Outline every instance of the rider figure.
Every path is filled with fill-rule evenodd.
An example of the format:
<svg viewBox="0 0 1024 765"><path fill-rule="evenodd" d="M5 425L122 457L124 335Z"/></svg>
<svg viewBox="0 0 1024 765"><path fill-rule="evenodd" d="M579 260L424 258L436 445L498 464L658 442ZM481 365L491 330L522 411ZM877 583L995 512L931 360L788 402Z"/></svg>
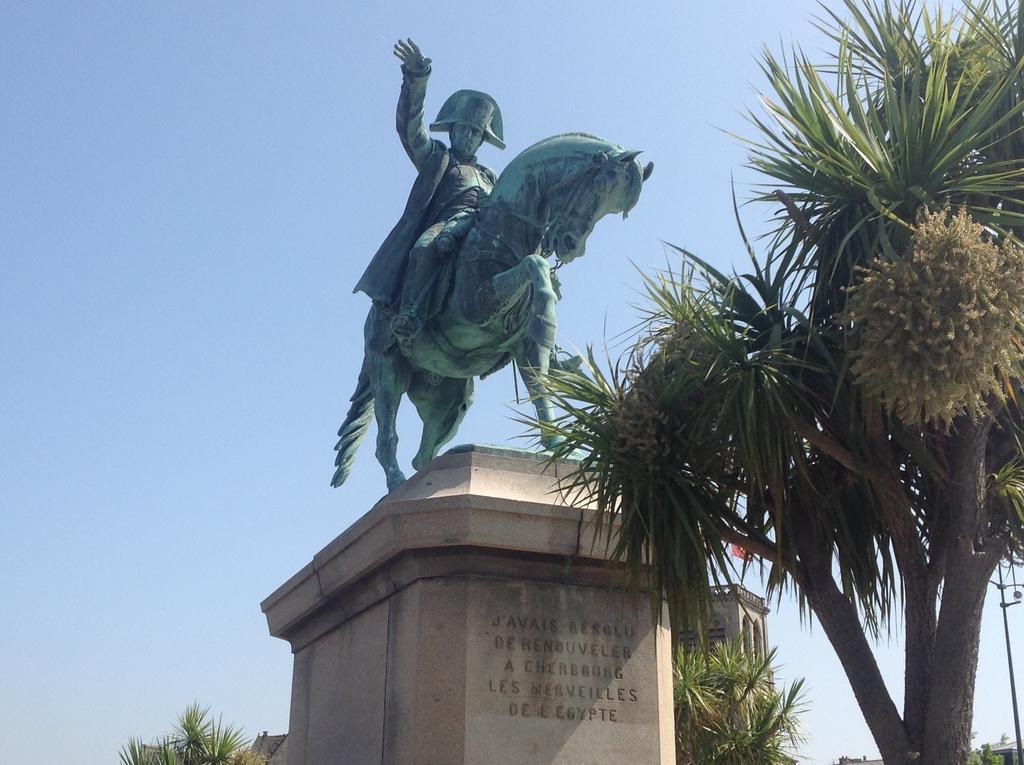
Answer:
<svg viewBox="0 0 1024 765"><path fill-rule="evenodd" d="M378 250L354 291L363 291L392 316L390 328L392 335L402 340L418 333L426 321L440 311L451 274L451 255L474 222L479 206L497 182L495 173L477 162L475 154L483 141L504 149L501 113L494 99L479 91L459 90L447 99L429 130L449 132L451 148L430 137L423 125L423 104L431 63L411 40L397 42L393 52L402 61L403 83L397 111L397 129L404 148L419 172L401 220Z"/></svg>

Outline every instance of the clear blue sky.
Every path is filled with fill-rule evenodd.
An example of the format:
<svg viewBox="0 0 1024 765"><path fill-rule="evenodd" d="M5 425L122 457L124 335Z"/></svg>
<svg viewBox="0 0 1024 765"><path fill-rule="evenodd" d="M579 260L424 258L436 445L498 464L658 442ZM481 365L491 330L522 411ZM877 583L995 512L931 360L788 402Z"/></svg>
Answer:
<svg viewBox="0 0 1024 765"><path fill-rule="evenodd" d="M210 2L65 2L0 0L0 543L0 715L6 732L3 755L12 763L111 763L128 736L156 736L195 698L252 732L286 730L291 666L288 644L269 637L258 603L374 503L385 483L367 443L345 488L330 490L334 436L355 383L367 299L350 288L401 210L414 174L393 130L400 75L390 47L397 37L411 36L435 62L426 107L430 118L451 91L465 86L491 92L503 108L508 151L483 148L480 160L499 170L520 150L546 135L581 129L646 152L656 171L629 220L605 219L591 238L586 258L563 270L562 344L599 344L633 324L639 268L649 270L666 263L661 239L684 245L725 268L743 261L730 203L730 175L750 194L743 148L719 129L747 132L741 112L756 103L758 49L798 39L814 51L820 42L809 21L815 2L631 3L521 0L500 3ZM810 691L808 759L815 764L876 751L823 632L801 627L794 603L783 599L768 625L787 677L806 676ZM983 740L1011 730L999 610L989 605L984 630L975 727ZM512 420L510 371L482 383L458 441L508 443L523 432ZM884 674L900 687L902 653L896 640L879 648ZM407 410L401 421L403 461L410 459L418 424ZM744 213L753 228L769 211L749 206ZM1009 612L1022 635L1024 613Z"/></svg>

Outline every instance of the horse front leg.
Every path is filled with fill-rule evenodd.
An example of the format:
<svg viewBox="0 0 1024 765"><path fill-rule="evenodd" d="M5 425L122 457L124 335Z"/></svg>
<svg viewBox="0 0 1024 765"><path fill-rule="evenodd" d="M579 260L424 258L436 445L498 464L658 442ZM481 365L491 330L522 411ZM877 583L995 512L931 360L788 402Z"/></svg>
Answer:
<svg viewBox="0 0 1024 765"><path fill-rule="evenodd" d="M532 295L526 333L520 352L515 355L522 376L534 404L538 419L541 423L551 423L554 418L554 411L542 379L548 374L551 355L554 349L557 329L556 307L557 299L550 276L550 267L545 259L535 254L527 257L516 268L522 268L532 287ZM558 438L546 434L541 440L543 446L550 449L557 444Z"/></svg>
<svg viewBox="0 0 1024 765"><path fill-rule="evenodd" d="M527 340L524 344L522 353L516 355L520 373L533 402L539 423L551 423L554 419L554 409L543 383L543 379L549 370L550 348L546 349ZM546 434L541 436L541 444L546 449L553 449L562 440L556 436Z"/></svg>
<svg viewBox="0 0 1024 765"><path fill-rule="evenodd" d="M494 275L482 283L476 290L467 293L459 299L460 314L465 321L482 326L500 316L505 315L532 289L527 319L526 334L518 351L514 354L541 422L552 422L553 408L540 381L548 372L551 354L554 348L557 325L555 309L557 298L550 276L551 269L546 259L535 253L527 256L514 267ZM544 437L541 442L548 448L554 445L555 439Z"/></svg>

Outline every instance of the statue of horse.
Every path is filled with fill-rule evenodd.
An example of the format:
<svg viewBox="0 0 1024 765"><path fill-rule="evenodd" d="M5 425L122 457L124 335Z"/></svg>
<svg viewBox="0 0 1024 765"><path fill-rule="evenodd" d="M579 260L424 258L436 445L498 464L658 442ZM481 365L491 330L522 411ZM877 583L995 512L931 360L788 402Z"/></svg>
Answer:
<svg viewBox="0 0 1024 765"><path fill-rule="evenodd" d="M378 431L375 455L385 471L389 492L406 480L397 462L396 416L403 393L413 402L423 423L422 439L412 467L420 470L452 438L472 401L473 378L489 374L516 360L540 421L551 421L553 412L540 380L547 374L555 344L557 297L548 255L564 264L584 254L586 241L598 220L610 213L629 213L654 165L641 166L636 151L630 151L593 136L575 133L543 139L518 155L502 173L460 248L450 257L449 287L443 309L412 337L398 338L391 334L389 309L375 301L364 324L365 356L346 418L340 428L332 486L340 486L346 479L359 444L375 413Z"/></svg>

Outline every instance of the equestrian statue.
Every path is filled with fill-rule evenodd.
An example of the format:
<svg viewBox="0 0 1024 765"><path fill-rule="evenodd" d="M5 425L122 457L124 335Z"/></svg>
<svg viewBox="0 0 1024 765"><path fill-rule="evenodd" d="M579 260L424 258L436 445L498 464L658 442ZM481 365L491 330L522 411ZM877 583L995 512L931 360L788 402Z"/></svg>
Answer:
<svg viewBox="0 0 1024 765"><path fill-rule="evenodd" d="M499 176L475 159L482 142L504 149L502 114L493 97L479 91L459 90L447 99L429 130L448 131L450 146L430 137L423 124L423 106L431 63L411 40L397 42L394 52L402 63L403 82L397 110L397 132L418 173L402 217L376 253L354 290L366 293L373 301L364 328L365 355L350 407L340 431L332 486L339 486L347 479L358 446L375 415L377 427L376 457L385 471L389 492L406 480L397 462L396 416L403 394L413 402L424 425L420 445L412 463L417 470L425 466L454 435L471 402L474 377L485 377L515 360L541 421L550 421L554 412L542 386L555 352L557 283L549 257L563 264L583 255L587 238L598 220L609 213L629 213L654 165L640 166L638 153L584 133L568 133L541 140L515 157Z"/></svg>

